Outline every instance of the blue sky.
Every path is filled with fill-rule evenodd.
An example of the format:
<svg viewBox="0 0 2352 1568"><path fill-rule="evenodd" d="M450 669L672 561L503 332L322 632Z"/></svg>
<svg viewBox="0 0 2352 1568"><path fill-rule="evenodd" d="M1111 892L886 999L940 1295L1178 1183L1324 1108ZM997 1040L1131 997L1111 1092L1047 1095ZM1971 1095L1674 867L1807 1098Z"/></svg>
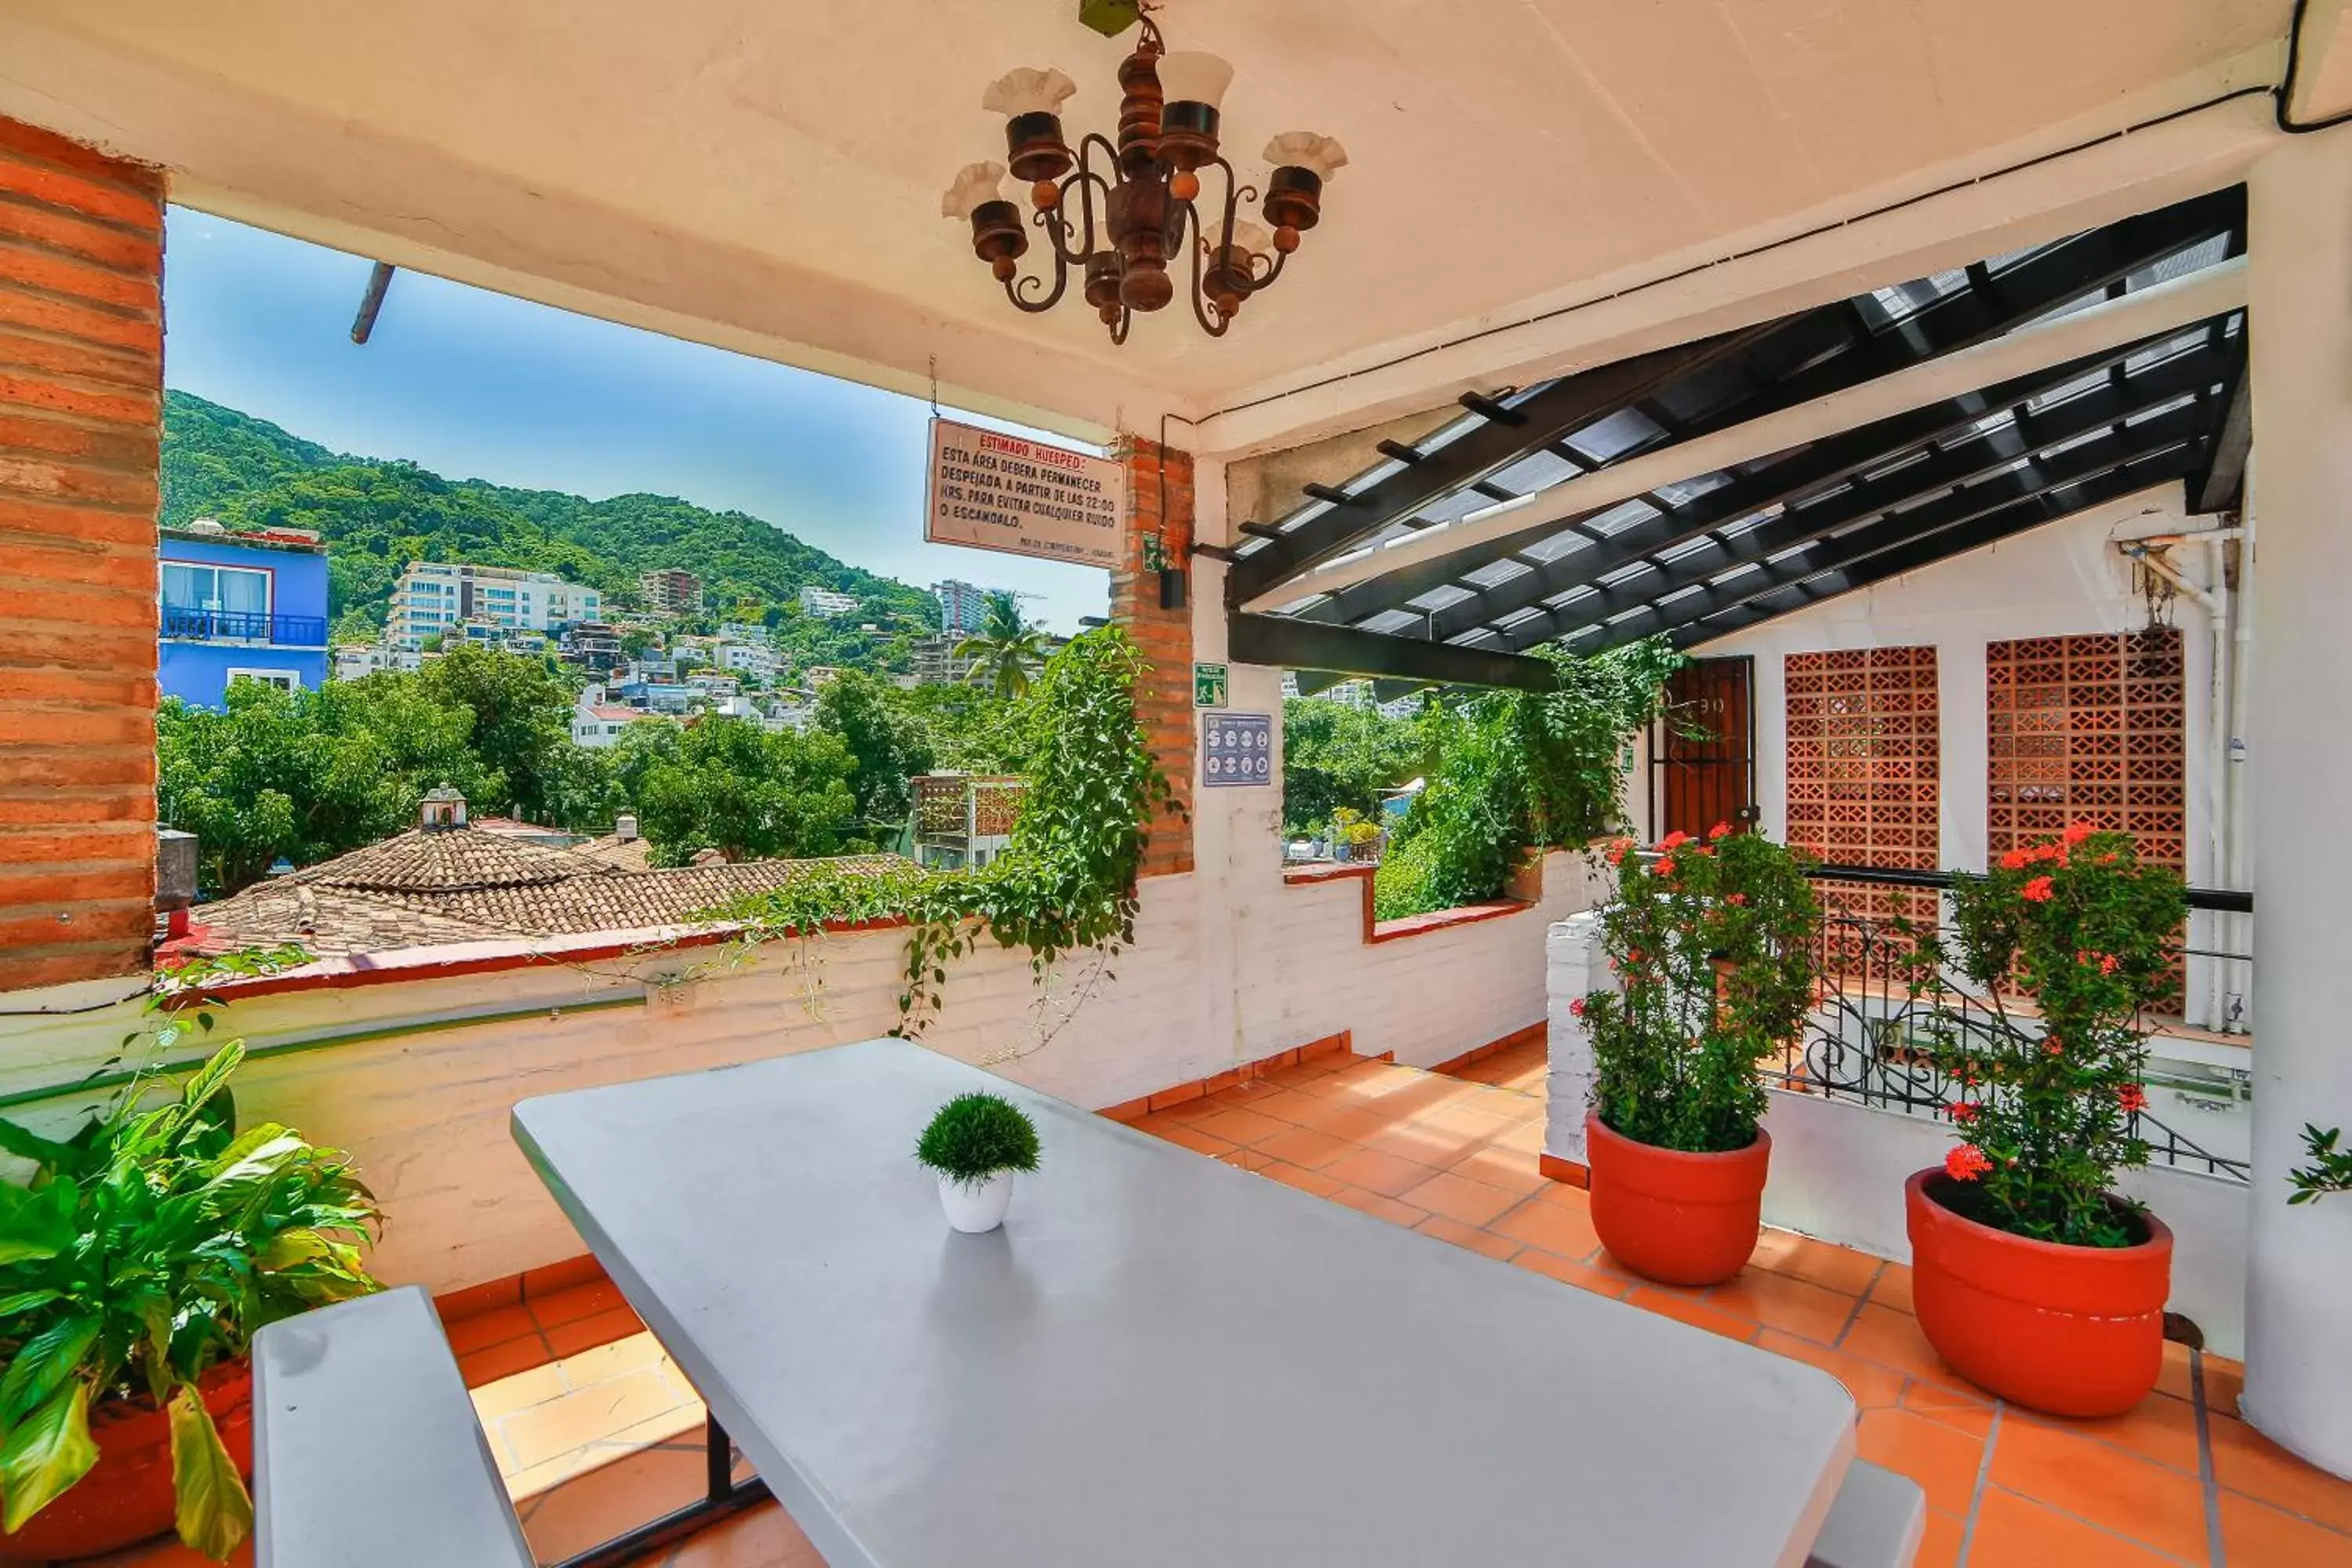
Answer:
<svg viewBox="0 0 2352 1568"><path fill-rule="evenodd" d="M372 262L183 208L172 209L167 225L165 383L253 415L341 452L410 459L444 475L602 497L637 491L676 495L715 510L736 509L769 521L851 563L921 586L947 577L1035 594L1024 608L1058 632L1076 632L1077 617L1105 614L1108 574L1097 570L922 542L928 405L915 399L530 303L410 271L395 275L371 343L356 347L348 334Z"/></svg>

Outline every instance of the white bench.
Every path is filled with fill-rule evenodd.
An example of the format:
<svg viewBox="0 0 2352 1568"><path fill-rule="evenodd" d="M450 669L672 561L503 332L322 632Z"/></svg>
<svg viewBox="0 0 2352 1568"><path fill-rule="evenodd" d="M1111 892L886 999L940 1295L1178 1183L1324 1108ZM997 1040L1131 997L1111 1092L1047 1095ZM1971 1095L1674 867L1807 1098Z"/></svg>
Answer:
<svg viewBox="0 0 2352 1568"><path fill-rule="evenodd" d="M432 1302L414 1286L335 1305L266 1326L253 1341L257 1568L534 1568L534 1563Z"/></svg>
<svg viewBox="0 0 2352 1568"><path fill-rule="evenodd" d="M1910 1479L1860 1460L1849 1467L1807 1561L1807 1568L1912 1568L1924 1533L1925 1506L1923 1489Z"/></svg>

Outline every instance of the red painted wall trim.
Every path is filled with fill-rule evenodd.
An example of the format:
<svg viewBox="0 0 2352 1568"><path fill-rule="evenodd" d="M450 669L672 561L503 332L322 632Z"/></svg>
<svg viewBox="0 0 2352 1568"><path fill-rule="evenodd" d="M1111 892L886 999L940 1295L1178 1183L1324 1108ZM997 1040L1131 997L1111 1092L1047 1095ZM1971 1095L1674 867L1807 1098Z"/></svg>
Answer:
<svg viewBox="0 0 2352 1568"><path fill-rule="evenodd" d="M1534 901L1507 899L1382 921L1376 920L1373 879L1376 868L1370 865L1335 864L1286 868L1283 872L1285 886L1308 886L1353 879L1360 882L1362 940L1368 945L1400 940L1517 914L1536 908Z"/></svg>

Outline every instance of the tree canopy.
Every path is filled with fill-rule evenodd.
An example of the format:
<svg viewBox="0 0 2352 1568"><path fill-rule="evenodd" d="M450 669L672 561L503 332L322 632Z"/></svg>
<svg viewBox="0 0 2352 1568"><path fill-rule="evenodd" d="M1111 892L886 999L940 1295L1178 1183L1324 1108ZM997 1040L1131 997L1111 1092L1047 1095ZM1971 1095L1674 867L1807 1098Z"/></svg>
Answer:
<svg viewBox="0 0 2352 1568"><path fill-rule="evenodd" d="M768 732L747 720L708 716L678 731L673 753L651 760L635 797L639 824L658 865L687 865L700 849L717 849L730 861L761 858L833 855L850 847L858 813L850 785L856 764L841 738L829 732Z"/></svg>

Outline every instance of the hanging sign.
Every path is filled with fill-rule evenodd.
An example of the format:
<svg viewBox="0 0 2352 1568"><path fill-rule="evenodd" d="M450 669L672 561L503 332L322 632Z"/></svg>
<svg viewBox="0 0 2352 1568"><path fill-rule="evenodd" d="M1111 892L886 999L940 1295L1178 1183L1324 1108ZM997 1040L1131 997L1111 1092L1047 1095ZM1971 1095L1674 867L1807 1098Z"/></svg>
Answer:
<svg viewBox="0 0 2352 1568"><path fill-rule="evenodd" d="M1108 568L1119 567L1124 466L1114 460L935 417L932 422L925 540Z"/></svg>
<svg viewBox="0 0 2352 1568"><path fill-rule="evenodd" d="M1203 784L1208 786L1262 785L1272 782L1272 730L1270 715L1218 711L1201 714L1201 742Z"/></svg>
<svg viewBox="0 0 2352 1568"><path fill-rule="evenodd" d="M1228 700L1228 666L1223 663L1195 662L1193 666L1193 700L1196 709L1223 708Z"/></svg>

